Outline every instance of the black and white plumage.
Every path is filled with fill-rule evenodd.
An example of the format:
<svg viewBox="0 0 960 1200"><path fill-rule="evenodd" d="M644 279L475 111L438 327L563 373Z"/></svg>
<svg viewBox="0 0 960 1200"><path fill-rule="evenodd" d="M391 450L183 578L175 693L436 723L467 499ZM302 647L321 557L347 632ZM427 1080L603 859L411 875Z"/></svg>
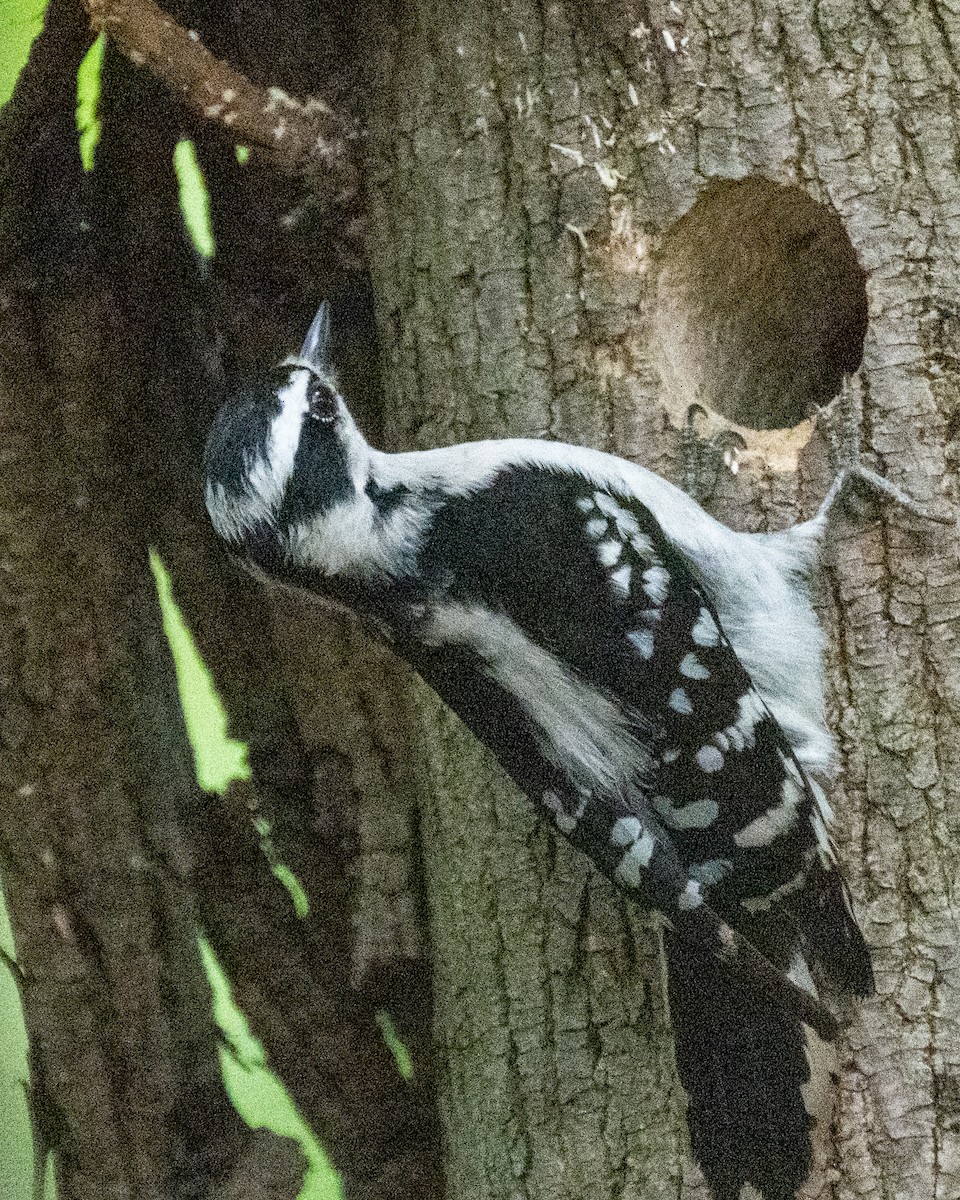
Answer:
<svg viewBox="0 0 960 1200"><path fill-rule="evenodd" d="M804 1039L835 1036L835 1022L816 995L809 966L846 992L872 991L870 958L851 912L828 834L830 813L822 790L834 749L823 715L822 636L805 589L825 517L772 536L734 533L656 474L597 451L535 440L490 441L414 453L384 454L368 446L343 403L327 355L329 316L322 307L299 354L219 412L207 448L207 504L214 526L233 551L260 576L352 608L403 654L492 752L549 821L619 887L663 916L679 1076L689 1096L690 1141L718 1200L735 1200L750 1182L769 1200L789 1200L809 1171L811 1123L801 1091L809 1076Z"/></svg>

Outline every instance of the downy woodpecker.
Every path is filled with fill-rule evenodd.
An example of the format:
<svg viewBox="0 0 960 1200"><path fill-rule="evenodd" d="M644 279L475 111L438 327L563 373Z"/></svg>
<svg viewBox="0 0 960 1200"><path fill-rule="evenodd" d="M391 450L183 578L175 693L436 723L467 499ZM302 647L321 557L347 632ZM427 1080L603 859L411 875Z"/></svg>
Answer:
<svg viewBox="0 0 960 1200"><path fill-rule="evenodd" d="M206 456L208 510L219 536L259 577L350 608L392 645L490 749L547 820L620 889L662 916L679 1077L688 1095L691 1144L717 1200L736 1200L749 1182L768 1200L790 1200L810 1169L812 1123L801 1090L811 1074L804 1048L812 1030L829 1041L837 1025L818 997L808 967L841 990L865 996L874 988L870 958L851 909L828 832L831 814L823 789L832 769L833 743L824 718L823 638L806 590L827 514L775 535L733 533L658 475L606 453L538 440L489 441L392 455L370 448L344 404L328 354L329 312L322 305L297 355L223 407L212 426Z"/></svg>

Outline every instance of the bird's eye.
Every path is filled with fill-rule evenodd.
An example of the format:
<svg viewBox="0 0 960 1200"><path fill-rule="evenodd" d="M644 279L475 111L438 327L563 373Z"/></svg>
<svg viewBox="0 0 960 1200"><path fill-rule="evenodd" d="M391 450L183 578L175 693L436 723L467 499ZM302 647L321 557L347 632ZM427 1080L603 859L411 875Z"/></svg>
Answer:
<svg viewBox="0 0 960 1200"><path fill-rule="evenodd" d="M312 420L325 424L333 424L336 420L338 409L338 397L333 388L327 382L315 377L310 380L307 397L308 401L309 415Z"/></svg>

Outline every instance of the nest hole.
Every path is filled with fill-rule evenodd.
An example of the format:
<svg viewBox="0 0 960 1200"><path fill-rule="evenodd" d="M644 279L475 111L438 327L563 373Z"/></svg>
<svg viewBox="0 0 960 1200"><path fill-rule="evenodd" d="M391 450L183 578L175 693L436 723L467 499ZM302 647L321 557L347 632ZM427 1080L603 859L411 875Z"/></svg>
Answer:
<svg viewBox="0 0 960 1200"><path fill-rule="evenodd" d="M711 182L690 210L669 229L658 256L655 330L658 365L673 399L685 406L696 401L746 429L779 429L796 426L837 394L844 374L856 372L861 362L867 321L866 277L838 214L795 187L778 185L757 176L737 181L719 180Z"/></svg>

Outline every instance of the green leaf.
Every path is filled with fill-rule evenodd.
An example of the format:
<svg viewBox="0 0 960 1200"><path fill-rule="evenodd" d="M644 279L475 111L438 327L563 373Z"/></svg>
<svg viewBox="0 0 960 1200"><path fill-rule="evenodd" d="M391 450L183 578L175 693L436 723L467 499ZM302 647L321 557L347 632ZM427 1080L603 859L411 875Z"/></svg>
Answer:
<svg viewBox="0 0 960 1200"><path fill-rule="evenodd" d="M302 919L309 915L310 908L309 899L300 881L290 868L280 861L271 864L273 873L287 890L291 897L297 916Z"/></svg>
<svg viewBox="0 0 960 1200"><path fill-rule="evenodd" d="M18 77L29 56L31 45L41 31L47 0L1 0L0 5L0 105L6 104L13 92Z"/></svg>
<svg viewBox="0 0 960 1200"><path fill-rule="evenodd" d="M198 784L205 790L222 794L234 780L248 780L250 776L247 745L228 736L228 719L210 673L199 654L193 638L175 601L170 577L157 553L151 550L149 557L160 601L163 626L173 657L184 718L195 761Z"/></svg>
<svg viewBox="0 0 960 1200"><path fill-rule="evenodd" d="M226 1045L221 1047L220 1059L226 1090L236 1110L251 1128L267 1128L278 1134L296 1139L300 1144L309 1168L298 1200L344 1200L339 1178L312 1132L300 1116L282 1082L269 1068L263 1047L252 1034L243 1013L234 1004L228 980L208 941L201 936L199 947L212 992L214 1018L224 1035Z"/></svg>
<svg viewBox="0 0 960 1200"><path fill-rule="evenodd" d="M95 151L100 139L101 125L98 115L102 68L106 41L105 34L101 32L82 60L77 72L77 91L76 124L79 135L79 149L82 165L86 172L93 171Z"/></svg>
<svg viewBox="0 0 960 1200"><path fill-rule="evenodd" d="M407 1048L400 1038L389 1014L386 1010L380 1009L375 1014L377 1023L385 1042L392 1053L399 1072L403 1079L409 1082L413 1077L414 1071L412 1059Z"/></svg>
<svg viewBox="0 0 960 1200"><path fill-rule="evenodd" d="M204 258L211 258L216 251L211 225L209 195L203 175L198 162L194 145L190 139L183 138L176 144L173 157L174 166L179 185L179 201L185 225L197 252Z"/></svg>
<svg viewBox="0 0 960 1200"><path fill-rule="evenodd" d="M233 1002L229 983L208 941L201 936L197 941L212 993L214 1019L223 1032L225 1043L221 1048L220 1057L225 1087L236 1110L251 1128L265 1127L281 1135L297 1139L310 1166L297 1200L344 1200L340 1182L321 1146L300 1116L284 1086L269 1067L263 1047L251 1033L243 1014ZM223 791L234 780L250 778L246 745L227 736L227 716L210 675L174 598L171 579L156 551L150 551L150 562L157 588L164 630L174 659L182 709L196 763L198 781L206 790ZM299 916L307 915L307 897L292 871L276 858L268 823L260 817L254 821L271 868L290 893Z"/></svg>
<svg viewBox="0 0 960 1200"><path fill-rule="evenodd" d="M156 582L164 630L174 661L181 706L194 757L197 781L204 790L222 794L234 780L245 781L251 778L247 744L228 736L228 718L210 673L197 649L193 638L174 597L170 576L156 552L150 551L150 565ZM304 919L309 913L309 899L299 879L281 859L272 840L270 823L261 815L252 820L260 839L260 845L273 873L286 889L298 916Z"/></svg>

